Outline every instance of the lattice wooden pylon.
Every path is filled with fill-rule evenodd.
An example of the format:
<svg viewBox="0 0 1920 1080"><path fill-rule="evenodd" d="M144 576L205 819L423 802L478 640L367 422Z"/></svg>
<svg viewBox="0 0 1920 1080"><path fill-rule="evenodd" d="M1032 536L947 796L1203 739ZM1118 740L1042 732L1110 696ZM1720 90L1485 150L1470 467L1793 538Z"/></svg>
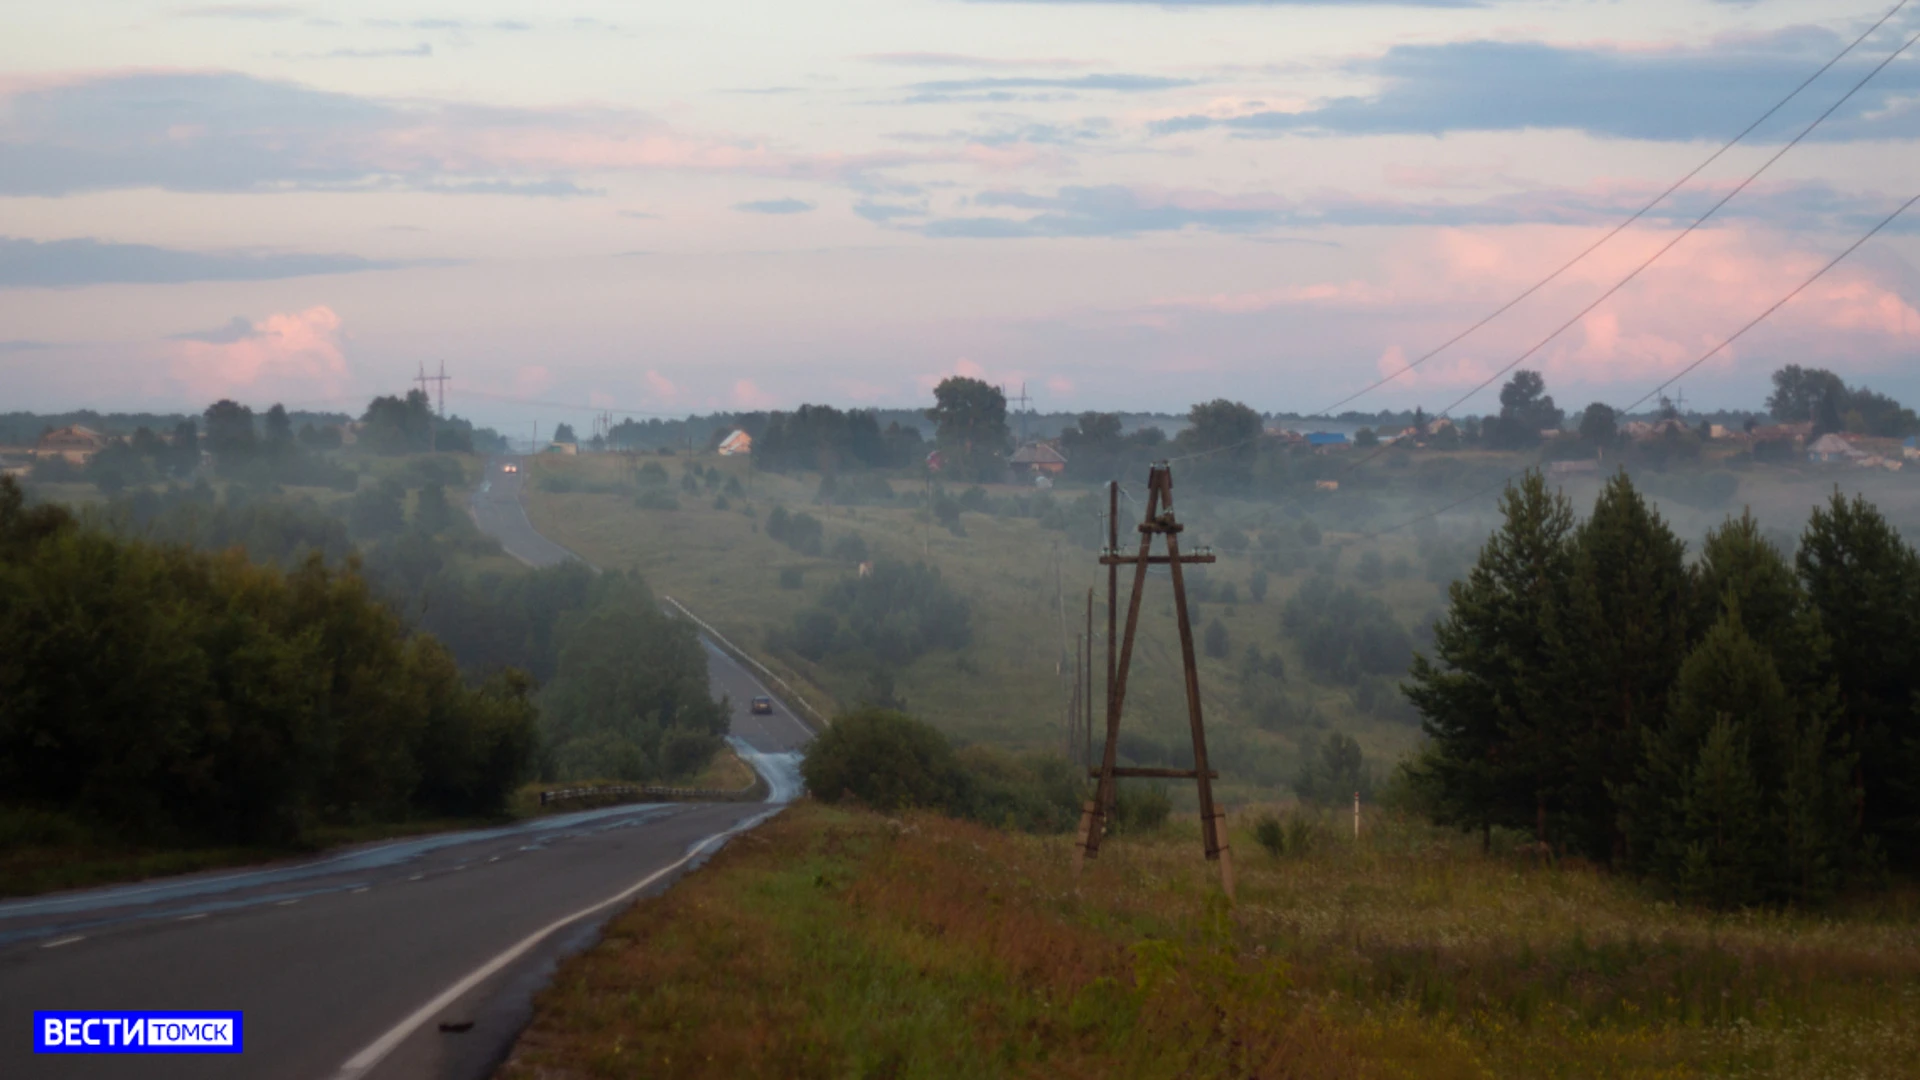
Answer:
<svg viewBox="0 0 1920 1080"><path fill-rule="evenodd" d="M1110 522L1110 546L1101 553L1101 563L1107 567L1134 566L1133 583L1117 662L1108 686L1105 742L1100 764L1088 772L1098 782L1094 798L1085 804L1076 847L1074 868L1077 875L1085 859L1096 856L1114 807L1117 779L1130 777L1196 780L1205 857L1220 863L1223 886L1230 899L1235 894L1231 855L1225 836L1224 815L1214 802L1211 784L1219 775L1209 767L1192 628L1182 568L1185 564L1215 562L1210 550L1182 556L1179 546L1180 525L1174 517L1170 466L1162 461L1150 467L1138 554L1126 555L1117 550L1117 528ZM1194 769L1119 767L1116 763L1118 733L1149 565L1169 566L1185 677L1185 691L1193 745ZM1155 537L1165 537L1166 555L1154 555L1151 550ZM1110 571L1109 612L1117 601L1114 574Z"/></svg>

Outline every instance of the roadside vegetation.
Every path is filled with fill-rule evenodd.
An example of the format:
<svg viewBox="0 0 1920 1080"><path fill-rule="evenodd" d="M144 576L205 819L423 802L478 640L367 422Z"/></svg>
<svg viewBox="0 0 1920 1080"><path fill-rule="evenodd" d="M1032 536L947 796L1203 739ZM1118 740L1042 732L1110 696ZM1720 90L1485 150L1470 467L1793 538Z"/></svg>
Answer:
<svg viewBox="0 0 1920 1080"><path fill-rule="evenodd" d="M1716 914L1657 901L1629 882L1576 861L1553 864L1513 850L1525 836L1498 830L1490 852L1475 838L1401 817L1371 814L1357 843L1347 813L1294 812L1281 821L1279 854L1268 854L1252 836L1260 813L1231 819L1241 902L1225 907L1200 856L1192 822L1111 842L1075 882L1069 837L1020 835L925 812L894 816L805 802L729 846L698 872L611 923L600 943L560 967L500 1075L504 1078L933 1076L1622 1077L1738 1076L1788 1078L1906 1075L1920 1050L1920 1031L1909 1022L1920 1000L1920 897L1901 889L1828 914Z"/></svg>

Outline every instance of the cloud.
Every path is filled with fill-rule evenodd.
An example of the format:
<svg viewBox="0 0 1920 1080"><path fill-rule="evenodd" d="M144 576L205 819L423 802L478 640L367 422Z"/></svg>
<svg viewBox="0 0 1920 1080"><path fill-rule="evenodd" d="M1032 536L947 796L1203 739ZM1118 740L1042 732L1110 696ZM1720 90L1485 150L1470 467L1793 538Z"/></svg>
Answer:
<svg viewBox="0 0 1920 1080"><path fill-rule="evenodd" d="M903 157L807 159L773 152L754 142L683 135L649 114L613 107L533 109L367 98L228 72L134 72L0 86L0 195L44 196L144 187L190 192L420 190L526 195L582 194L571 175L583 172L673 169L833 175Z"/></svg>
<svg viewBox="0 0 1920 1080"><path fill-rule="evenodd" d="M430 58L435 54L430 44L422 42L411 47L370 49L348 48L338 48L325 52L293 54L277 54L284 58L293 59L375 59L398 58Z"/></svg>
<svg viewBox="0 0 1920 1080"><path fill-rule="evenodd" d="M907 104L940 103L959 101L1008 101L1023 97L1022 91L1098 91L1128 93L1150 92L1189 87L1198 83L1192 79L1129 73L1107 73L1060 77L1012 76L922 81L904 87L910 94L901 102Z"/></svg>
<svg viewBox="0 0 1920 1080"><path fill-rule="evenodd" d="M1522 226L1495 230L1431 230L1405 236L1391 246L1375 271L1362 278L1163 299L1142 312L1115 312L1114 319L1130 326L1150 325L1168 343L1208 342L1231 364L1259 364L1258 345L1284 335L1300 364L1345 376L1311 393L1333 396L1395 371L1538 279L1539 274L1600 236L1598 227ZM1696 234L1526 363L1545 372L1550 387L1579 387L1578 400L1619 397L1618 388L1642 389L1672 374L1797 286L1831 257L1832 244L1809 248L1790 237L1743 226ZM1808 288L1730 350L1706 365L1706 375L1759 368L1810 354L1851 369L1888 366L1920 348L1920 281L1898 257L1865 251ZM1399 379L1382 399L1451 397L1485 379L1530 347L1672 235L1670 231L1607 246L1510 315ZM1371 357L1366 373L1350 370L1360 356ZM1492 405L1476 398L1463 411L1479 411ZM1157 325L1135 316L1160 315Z"/></svg>
<svg viewBox="0 0 1920 1080"><path fill-rule="evenodd" d="M667 401L671 401L678 397L679 388L669 379L657 371L649 369L645 373L644 377L650 392L655 398Z"/></svg>
<svg viewBox="0 0 1920 1080"><path fill-rule="evenodd" d="M1045 4L1090 6L1097 5L1150 5L1168 9L1234 7L1374 6L1452 8L1473 8L1486 6L1486 0L973 0L978 3Z"/></svg>
<svg viewBox="0 0 1920 1080"><path fill-rule="evenodd" d="M297 18L305 14L305 9L297 6L277 4L216 4L185 8L174 13L179 17L235 20L246 21L282 21Z"/></svg>
<svg viewBox="0 0 1920 1080"><path fill-rule="evenodd" d="M991 69L1046 68L1081 68L1093 66L1094 61L1052 57L1018 58L998 58L946 52L890 52L861 55L857 58L868 62L896 66L919 67L949 67Z"/></svg>
<svg viewBox="0 0 1920 1080"><path fill-rule="evenodd" d="M340 317L325 305L291 313L273 314L256 322L238 317L221 329L175 335L170 375L201 399L235 395L244 391L285 393L289 391L327 395L339 394L347 388L352 376L344 352Z"/></svg>
<svg viewBox="0 0 1920 1080"><path fill-rule="evenodd" d="M767 409L776 405L777 401L772 395L760 389L753 380L742 378L734 383L732 394L732 404L738 407L748 409Z"/></svg>
<svg viewBox="0 0 1920 1080"><path fill-rule="evenodd" d="M1115 185L1062 187L1050 195L1013 190L988 191L972 198L971 206L1014 213L968 216L952 215L911 222L925 213L878 204L856 204L855 213L881 224L901 223L931 237L1009 239L1045 237L1122 237L1187 230L1236 234L1269 241L1316 242L1307 238L1270 236L1271 230L1337 227L1559 225L1612 225L1640 209L1661 188L1638 182L1600 184L1580 189L1542 188L1503 193L1473 201L1417 201L1322 190L1296 197L1265 193L1225 193L1196 189L1169 189ZM1721 210L1708 227L1744 219L1795 230L1857 230L1879 220L1898 200L1870 192L1843 192L1823 183L1755 185ZM1691 224L1730 187L1722 183L1685 191L1662 203L1642 220L1649 224ZM1919 218L1896 222L1889 232L1920 232Z"/></svg>
<svg viewBox="0 0 1920 1080"><path fill-rule="evenodd" d="M793 198L753 201L736 203L733 208L741 212L774 215L789 215L810 212L815 208L814 204Z"/></svg>
<svg viewBox="0 0 1920 1080"><path fill-rule="evenodd" d="M202 281L251 281L379 270L417 264L366 259L357 256L295 253L215 253L178 250L145 245L112 243L89 238L38 241L0 237L0 288L56 288L106 284L160 284Z"/></svg>
<svg viewBox="0 0 1920 1080"><path fill-rule="evenodd" d="M334 92L237 73L161 71L0 81L0 196L52 196L140 187L196 193L316 191L409 191L530 196L598 195L577 179L587 174L660 172L725 173L846 184L867 192L883 186L876 172L916 164L961 162L992 168L1006 164L967 148L858 154L793 152L758 140L686 132L644 112L617 106L515 108L416 99L390 100Z"/></svg>
<svg viewBox="0 0 1920 1080"><path fill-rule="evenodd" d="M1820 56L1837 51L1841 38L1825 30L1801 28L1716 43L1707 48L1562 47L1536 42L1481 41L1395 46L1382 57L1351 62L1346 73L1376 81L1380 88L1372 95L1332 98L1298 110L1252 109L1231 115L1193 114L1157 120L1149 128L1161 136L1210 128L1248 136L1301 133L1359 135L1566 129L1619 138L1668 141L1727 137L1744 127L1763 106L1803 79ZM1920 63L1894 63L1843 106L1812 138L1830 140L1920 136ZM1810 101L1832 101L1879 59L1870 51L1843 63L1814 87ZM1816 113L1796 102L1756 135L1777 138L1804 125Z"/></svg>

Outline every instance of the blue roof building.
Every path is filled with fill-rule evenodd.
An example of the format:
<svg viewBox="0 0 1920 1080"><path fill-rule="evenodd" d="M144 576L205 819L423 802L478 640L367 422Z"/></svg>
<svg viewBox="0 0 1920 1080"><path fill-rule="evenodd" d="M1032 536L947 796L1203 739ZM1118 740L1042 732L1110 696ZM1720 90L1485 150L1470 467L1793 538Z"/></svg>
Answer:
<svg viewBox="0 0 1920 1080"><path fill-rule="evenodd" d="M1307 444L1314 447L1343 447L1349 444L1348 436L1343 433L1313 432L1306 435Z"/></svg>

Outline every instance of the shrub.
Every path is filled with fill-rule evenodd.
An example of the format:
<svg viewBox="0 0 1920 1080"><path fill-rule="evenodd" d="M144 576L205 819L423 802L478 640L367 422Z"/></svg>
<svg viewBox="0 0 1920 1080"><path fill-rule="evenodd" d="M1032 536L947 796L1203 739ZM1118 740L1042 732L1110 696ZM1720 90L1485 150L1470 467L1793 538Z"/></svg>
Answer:
<svg viewBox="0 0 1920 1080"><path fill-rule="evenodd" d="M965 780L948 740L934 727L898 712L871 707L837 717L808 747L800 769L811 793L823 802L833 803L850 796L883 813L909 807L951 810L962 805Z"/></svg>
<svg viewBox="0 0 1920 1080"><path fill-rule="evenodd" d="M837 538L831 548L831 556L838 561L856 564L866 562L869 558L869 549L864 539L857 533L848 533Z"/></svg>
<svg viewBox="0 0 1920 1080"><path fill-rule="evenodd" d="M636 496L635 503L637 508L645 510L668 511L676 511L680 508L678 498L670 491L660 488L649 488Z"/></svg>
<svg viewBox="0 0 1920 1080"><path fill-rule="evenodd" d="M1230 637L1228 628L1216 617L1207 626L1204 635L1203 647L1207 656L1216 659L1225 659L1230 653Z"/></svg>
<svg viewBox="0 0 1920 1080"><path fill-rule="evenodd" d="M780 568L779 575L779 583L782 588L796 590L803 587L803 568L798 566L789 566Z"/></svg>
<svg viewBox="0 0 1920 1080"><path fill-rule="evenodd" d="M1254 822L1254 835L1256 840L1271 856L1278 858L1284 854L1286 849L1284 828L1278 817L1269 812L1261 814Z"/></svg>

